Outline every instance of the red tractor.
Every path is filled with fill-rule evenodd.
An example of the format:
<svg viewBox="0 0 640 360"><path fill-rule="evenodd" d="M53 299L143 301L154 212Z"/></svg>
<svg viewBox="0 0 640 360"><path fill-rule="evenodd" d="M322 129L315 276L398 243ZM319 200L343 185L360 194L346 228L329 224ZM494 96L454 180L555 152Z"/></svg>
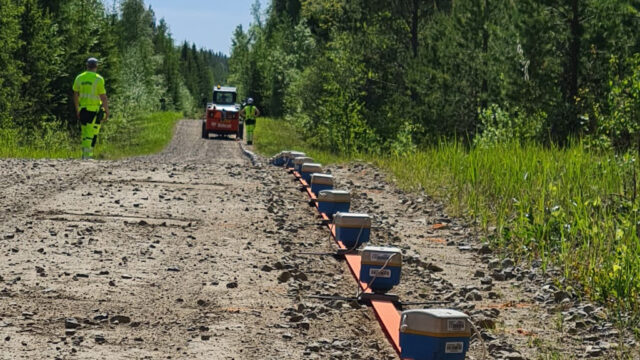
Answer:
<svg viewBox="0 0 640 360"><path fill-rule="evenodd" d="M235 87L222 87L219 85L213 89L213 102L208 104L206 109L205 116L202 126L202 138L207 139L211 133L224 136L229 135L235 135L236 138L241 138L240 131L241 130L239 117L240 105L236 103L237 97L237 91Z"/></svg>

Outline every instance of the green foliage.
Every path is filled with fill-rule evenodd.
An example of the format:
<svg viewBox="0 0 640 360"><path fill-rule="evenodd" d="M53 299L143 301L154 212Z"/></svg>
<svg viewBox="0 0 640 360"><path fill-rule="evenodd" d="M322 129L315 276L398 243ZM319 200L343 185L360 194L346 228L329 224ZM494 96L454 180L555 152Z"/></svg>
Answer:
<svg viewBox="0 0 640 360"><path fill-rule="evenodd" d="M545 128L546 120L546 114L541 112L528 118L524 112L518 112L513 115L508 113L497 106L493 104L485 109L481 109L479 115L481 126L480 132L474 139L474 144L481 147L487 147L509 142L514 141L528 142L537 141L542 141L547 133Z"/></svg>
<svg viewBox="0 0 640 360"><path fill-rule="evenodd" d="M39 121L54 119L51 109L56 104L55 91L52 81L62 75L62 56L60 39L57 35L57 29L50 18L39 6L37 0L25 0L24 5L24 11L20 22L22 26L21 38L24 45L17 54L18 58L23 59L23 71L25 83L21 95L21 99L18 103L20 107L20 118L23 122L19 126L30 128L37 127ZM29 86L29 84L38 84L38 86Z"/></svg>
<svg viewBox="0 0 640 360"><path fill-rule="evenodd" d="M391 171L402 186L409 189L420 187L448 204L453 214L474 219L480 227L486 230L491 224L497 227L496 232L487 232L496 249L502 249L524 260L542 260L545 266L558 265L566 281L565 286L578 286L588 295L595 299L611 304L616 308L637 313L640 309L640 265L637 255L640 250L637 231L639 203L635 197L636 178L628 175L637 173L638 165L632 156L616 157L610 153L600 154L586 150L583 144L576 144L563 149L545 147L535 143L514 141L497 144L489 148L475 147L469 150L461 143L445 141L409 156L377 158L378 163ZM632 179L630 184L623 186L625 179Z"/></svg>
<svg viewBox="0 0 640 360"><path fill-rule="evenodd" d="M194 44L190 45L185 41L180 48L180 66L185 85L189 90L196 102L200 111L207 101L211 102L213 86L225 84L227 71L226 58L223 54L217 54L204 49L198 50Z"/></svg>
<svg viewBox="0 0 640 360"><path fill-rule="evenodd" d="M96 157L102 159L117 159L125 157L151 154L162 150L171 140L176 122L182 118L182 114L175 112L165 112L142 115L126 120L120 116L116 116L102 126L101 133L96 150ZM51 120L34 129L27 133L20 128L0 128L0 158L81 158L79 133L71 131L60 131L64 126L60 120Z"/></svg>
<svg viewBox="0 0 640 360"><path fill-rule="evenodd" d="M13 127L14 128L4 127L0 128L0 157L5 158L79 158L81 155L79 145L79 138L71 135L65 131L59 131L63 125L60 121L52 120L44 123L39 127L26 132L19 128Z"/></svg>
<svg viewBox="0 0 640 360"><path fill-rule="evenodd" d="M287 116L300 122L307 138L321 133L322 146L335 150L359 151L365 148L386 152L408 138L402 134L408 125L412 144L427 144L440 137L460 137L470 139L487 128L485 112L494 104L514 122L532 120L543 141L565 143L574 136L599 136L604 117L609 118L618 104L610 102L610 80L633 73L632 65L625 61L623 66L610 66L611 55L624 59L631 58L639 49L640 40L635 29L638 6L625 0L598 1L594 0L533 1L484 0L473 2L395 0L391 1L318 0L314 1L276 1L269 9L265 20L258 17L246 33L241 27L236 31L231 59L231 79L240 86L243 95L252 95L266 114ZM508 128L503 128L501 138L510 138ZM517 137L532 138L514 128ZM338 133L338 139L325 138L333 133ZM356 125L354 131L344 129Z"/></svg>
<svg viewBox="0 0 640 360"><path fill-rule="evenodd" d="M113 122L109 122L104 126L96 148L97 157L103 159L117 159L131 156L146 155L155 153L161 151L170 141L173 135L173 131L178 120L182 118L182 114L177 112L163 112L141 115L125 122L120 118L115 119Z"/></svg>
<svg viewBox="0 0 640 360"><path fill-rule="evenodd" d="M125 122L152 112L174 110L192 115L202 111L201 104L203 98L208 98L215 82L224 82L228 72L226 56L189 45L189 57L181 57L181 51L174 44L167 24L162 20L156 22L155 15L143 0L121 0L113 3L113 8L106 8L107 1L92 0L45 1L39 0L1 0L0 5L0 45L3 50L0 54L0 128L4 135L17 134L14 143L21 147L31 147L26 141L34 141L33 147L40 148L39 140L45 138L58 143L57 137L49 133L56 128L61 142L67 141L69 132L74 133L79 130L74 112L71 87L75 76L85 70L85 60L92 55L100 60L99 73L105 77L112 118Z"/></svg>
<svg viewBox="0 0 640 360"><path fill-rule="evenodd" d="M17 51L24 45L23 41L19 38L21 32L19 20L24 8L20 6L13 0L0 0L0 47L3 51L0 51L0 125L5 126L10 123L15 111L15 105L19 98L20 88L25 81L20 70L23 62L16 55Z"/></svg>
<svg viewBox="0 0 640 360"><path fill-rule="evenodd" d="M302 139L302 133L299 127L287 120L264 117L262 117L257 120L254 136L254 145L257 152L265 156L272 156L285 149L289 149L303 151L317 161L323 164L331 164L350 160L352 158L342 154L338 154L323 150L318 149L309 142Z"/></svg>
<svg viewBox="0 0 640 360"><path fill-rule="evenodd" d="M627 60L626 66L630 69L629 73L622 75L613 74L610 83L610 91L608 97L608 103L609 113L598 118L602 121L598 124L599 133L609 139L609 145L619 149L634 147L640 152L640 55L636 54L635 56ZM621 68L616 57L611 59L612 68L617 69Z"/></svg>
<svg viewBox="0 0 640 360"><path fill-rule="evenodd" d="M251 70L249 54L249 39L247 34L243 30L242 25L238 25L235 30L232 40L232 46L231 57L229 61L230 76L229 81L238 87L238 94L241 98L248 97L248 92L253 88L253 84L251 84Z"/></svg>
<svg viewBox="0 0 640 360"><path fill-rule="evenodd" d="M178 54L175 50L173 41L168 26L162 18L158 24L154 38L155 53L162 54L160 61L161 63L156 72L166 81L166 96L159 99L163 111L168 108L175 109L188 109L183 102L180 95L180 82L182 81L179 69L179 59Z"/></svg>
<svg viewBox="0 0 640 360"><path fill-rule="evenodd" d="M145 63L151 63L155 66L159 59L143 55L149 50L144 43L138 43L130 46L123 51L123 58L121 71L117 75L116 79L121 85L118 93L112 97L112 102L118 106L116 108L124 118L132 118L142 114L160 110L160 99L165 97L166 87L165 79L161 76L155 76L139 59L147 59Z"/></svg>

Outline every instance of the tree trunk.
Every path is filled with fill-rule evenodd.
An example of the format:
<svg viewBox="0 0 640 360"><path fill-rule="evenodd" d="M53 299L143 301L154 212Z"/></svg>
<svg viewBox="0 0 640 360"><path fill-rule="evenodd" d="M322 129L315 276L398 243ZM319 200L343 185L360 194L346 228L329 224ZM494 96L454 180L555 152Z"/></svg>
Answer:
<svg viewBox="0 0 640 360"><path fill-rule="evenodd" d="M580 56L581 34L580 9L579 4L579 0L571 0L571 12L570 31L571 35L569 49L569 55L567 73L568 86L567 87L567 101L570 107L569 131L572 133L576 133L579 129L579 120L577 114L576 103L576 99L578 95L579 58Z"/></svg>
<svg viewBox="0 0 640 360"><path fill-rule="evenodd" d="M420 0L413 0L413 4L411 18L411 45L414 58L418 58L419 47L418 30L419 18Z"/></svg>
<svg viewBox="0 0 640 360"><path fill-rule="evenodd" d="M488 105L488 79L487 81L488 61L487 59L488 55L488 47L490 36L488 29L489 16L490 12L489 5L490 7L489 0L484 0L483 16L482 27L482 64L483 66L481 92L481 100L480 105L482 109L486 109Z"/></svg>

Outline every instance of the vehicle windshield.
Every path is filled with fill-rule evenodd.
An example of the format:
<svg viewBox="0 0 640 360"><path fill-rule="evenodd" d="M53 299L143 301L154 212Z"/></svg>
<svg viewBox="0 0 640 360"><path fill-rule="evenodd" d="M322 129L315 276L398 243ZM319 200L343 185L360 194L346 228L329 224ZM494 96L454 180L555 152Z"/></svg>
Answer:
<svg viewBox="0 0 640 360"><path fill-rule="evenodd" d="M230 105L235 104L236 100L236 93L232 92L225 92L215 91L214 94L214 99L213 99L215 104L228 105Z"/></svg>

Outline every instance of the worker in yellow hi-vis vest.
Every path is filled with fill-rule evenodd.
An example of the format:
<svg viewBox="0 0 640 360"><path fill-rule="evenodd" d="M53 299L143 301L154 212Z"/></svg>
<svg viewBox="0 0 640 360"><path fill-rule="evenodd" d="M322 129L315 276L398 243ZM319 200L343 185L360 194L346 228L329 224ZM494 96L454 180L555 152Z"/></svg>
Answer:
<svg viewBox="0 0 640 360"><path fill-rule="evenodd" d="M97 74L98 60L92 57L87 60L86 66L87 70L76 77L73 86L76 115L81 124L82 144L82 159L89 159L93 157L93 152L100 129L101 124L107 121L109 117L109 110L105 87L105 81L103 77Z"/></svg>
<svg viewBox="0 0 640 360"><path fill-rule="evenodd" d="M240 116L244 116L244 121L247 137L247 144L251 145L253 141L253 133L255 129L256 119L260 114L259 110L253 105L253 101L252 97L247 99L247 104L240 112Z"/></svg>

